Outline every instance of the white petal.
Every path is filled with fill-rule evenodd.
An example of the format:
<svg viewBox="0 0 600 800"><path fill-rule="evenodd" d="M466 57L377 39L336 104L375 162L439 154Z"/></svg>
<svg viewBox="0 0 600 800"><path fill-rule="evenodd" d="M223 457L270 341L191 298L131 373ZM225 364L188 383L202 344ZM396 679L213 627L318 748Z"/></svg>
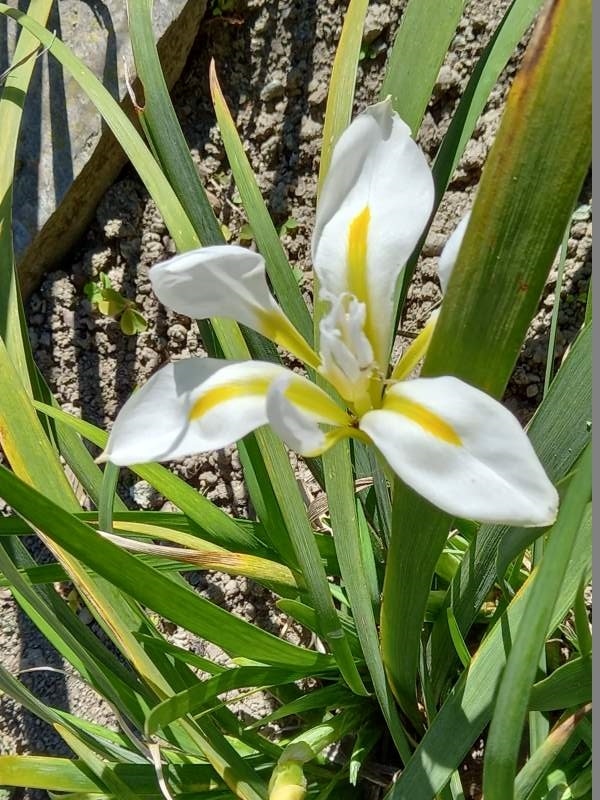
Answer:
<svg viewBox="0 0 600 800"><path fill-rule="evenodd" d="M433 179L425 157L411 137L409 128L392 109L389 99L369 108L355 119L336 144L328 174L320 196L313 242L313 263L322 288L334 296L349 292L367 305L368 313L366 329L380 367L386 369L392 333L394 292L399 274L417 242L431 213L434 197Z"/></svg>
<svg viewBox="0 0 600 800"><path fill-rule="evenodd" d="M154 374L145 385L131 396L117 416L104 455L106 459L120 466L173 459L200 452L211 451L226 447L267 422L266 397L270 382L288 371L283 367L268 363L251 361L236 363L217 359L193 358L169 364Z"/></svg>
<svg viewBox="0 0 600 800"><path fill-rule="evenodd" d="M441 253L438 265L438 271L442 292L445 293L461 247L471 214L470 210L460 221L455 229L447 241Z"/></svg>
<svg viewBox="0 0 600 800"><path fill-rule="evenodd" d="M220 317L233 319L258 331L287 349L312 366L318 366L318 358L289 321L270 292L266 279L265 262L260 254L235 245L217 245L186 252L154 266L149 273L154 292L163 304L181 314L197 319Z"/></svg>
<svg viewBox="0 0 600 800"><path fill-rule="evenodd" d="M334 403L324 391L301 376L289 372L274 380L270 387L267 397L267 414L270 425L291 449L305 456L315 456L321 454L343 434L344 429L349 430L350 417ZM336 430L326 433L320 428L320 424L324 424L336 426Z"/></svg>
<svg viewBox="0 0 600 800"><path fill-rule="evenodd" d="M493 398L453 377L441 377L397 383L387 391L382 409L367 413L359 425L370 437L402 480L435 505L453 515L480 521L525 526L551 525L557 513L558 497L555 489L548 479L526 435L513 415Z"/></svg>

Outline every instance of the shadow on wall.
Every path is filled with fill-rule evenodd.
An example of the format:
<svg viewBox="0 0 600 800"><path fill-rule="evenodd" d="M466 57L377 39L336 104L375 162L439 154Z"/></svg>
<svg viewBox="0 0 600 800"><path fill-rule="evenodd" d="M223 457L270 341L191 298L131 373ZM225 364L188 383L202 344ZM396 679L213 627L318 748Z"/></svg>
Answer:
<svg viewBox="0 0 600 800"><path fill-rule="evenodd" d="M46 217L47 211L40 208L40 198L47 197L50 210L58 205L71 186L74 176L71 123L63 67L57 59L45 53L38 58L24 107L15 174L15 206L19 211L14 220L14 242L17 255L25 250L38 228L38 219ZM105 48L102 76L105 86L117 100L119 95L116 33L107 4L98 0L84 0L83 4L90 8L99 30L104 31L101 40ZM14 33L7 26L7 19L2 16L0 32L0 70L5 69L9 62L8 35ZM51 186L40 185L39 165L45 148L51 148ZM47 24L48 29L54 31L59 39L64 38L60 4L54 3ZM42 115L46 102L48 111L43 117L49 119L49 130L45 136L42 127ZM21 1L18 9L26 11L29 3ZM44 96L44 77L47 77L47 96ZM15 28L14 22L8 24Z"/></svg>

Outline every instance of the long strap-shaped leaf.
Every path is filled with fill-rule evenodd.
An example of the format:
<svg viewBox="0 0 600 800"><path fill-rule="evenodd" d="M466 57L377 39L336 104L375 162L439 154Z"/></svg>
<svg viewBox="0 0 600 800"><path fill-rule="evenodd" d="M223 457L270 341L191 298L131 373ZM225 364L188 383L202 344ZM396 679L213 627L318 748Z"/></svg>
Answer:
<svg viewBox="0 0 600 800"><path fill-rule="evenodd" d="M267 272L279 302L288 317L302 335L312 344L313 335L311 318L295 277L288 261L278 233L271 219L229 109L219 83L214 62L211 62L210 79L212 99L223 142L236 184L259 250L265 258Z"/></svg>
<svg viewBox="0 0 600 800"><path fill-rule="evenodd" d="M428 104L441 66L461 16L466 0L447 0L441 4L436 0L411 0L404 11L391 53L380 94L382 99L391 94L393 107L416 135Z"/></svg>
<svg viewBox="0 0 600 800"><path fill-rule="evenodd" d="M13 60L18 66L7 75L0 97L0 198L0 336L5 342L8 353L26 389L30 393L29 372L31 364L31 355L15 267L12 233L13 178L19 132L21 127L23 107L36 61L35 54L40 42L28 31L21 31L15 50ZM29 15L40 24L45 25L52 6L52 0L32 0L28 9Z"/></svg>
<svg viewBox="0 0 600 800"><path fill-rule="evenodd" d="M592 392L590 365L591 361L592 333L590 324L579 336L556 376L547 395L533 418L528 434L547 473L552 481L557 482L566 476L591 438L589 423L591 416ZM474 541L465 554L447 592L446 604L451 604L454 616L464 637L472 624L481 606L499 574L503 572L502 565L497 565L498 558L506 563L529 543L516 542L516 549L505 550L510 546L511 530L503 526L484 525L480 528ZM441 693L447 673L454 660L449 631L444 614L440 614L434 624L429 642L432 687L437 698ZM534 537L532 529L526 529Z"/></svg>
<svg viewBox="0 0 600 800"><path fill-rule="evenodd" d="M514 365L576 197L588 167L591 148L591 108L588 0L577 0L574 5L557 0L542 19L511 90L498 135L485 168L469 226L444 301L436 330L422 371L425 376L452 374L497 396L502 393ZM384 659L394 686L405 707L415 713L415 685L420 643L420 631L436 560L444 544L449 520L418 497L407 500L407 488L397 481L394 506L411 505L410 530L397 511L385 578L381 630ZM421 566L420 571L401 568L410 576L408 585L398 580L399 565L413 562ZM562 12L565 4L572 8L566 24ZM556 9L561 8L561 25L556 24Z"/></svg>
<svg viewBox="0 0 600 800"><path fill-rule="evenodd" d="M341 36L335 55L329 87L324 124L318 185L320 189L328 171L334 147L340 135L350 123L354 94L357 69L363 32L364 22L368 6L368 0L350 0L344 20Z"/></svg>
<svg viewBox="0 0 600 800"><path fill-rule="evenodd" d="M9 355L4 341L0 337L0 443L14 472L30 485L34 487L56 502L73 511L78 511L79 507L72 489L67 480L57 454L46 435L26 390Z"/></svg>
<svg viewBox="0 0 600 800"><path fill-rule="evenodd" d="M446 134L435 158L432 169L436 190L436 199L430 221L432 220L455 169L473 132L475 125L483 110L492 90L515 48L531 24L543 0L513 0L480 57L465 88ZM405 268L401 279L399 313L403 309L410 282L416 268L419 254L428 232L427 228Z"/></svg>
<svg viewBox="0 0 600 800"><path fill-rule="evenodd" d="M51 536L56 543L127 594L166 617L237 655L248 655L248 647L266 663L301 665L321 665L326 668L331 666L331 658L287 643L231 615L202 598L193 591L175 583L141 563L134 557L105 540L84 524L27 486L5 468L0 468L0 490L5 500L20 514L37 528Z"/></svg>
<svg viewBox="0 0 600 800"><path fill-rule="evenodd" d="M430 800L442 789L490 720L494 707L497 689L507 658L507 642L513 641L522 625L528 631L527 618L524 612L535 581L533 574L517 594L483 641L469 668L463 674L437 715L409 762L385 800L404 800L411 798ZM592 521L590 508L578 532L572 557L567 566L567 572L555 600L551 619L544 633L549 634L557 627L572 606L582 577L589 577L591 566Z"/></svg>
<svg viewBox="0 0 600 800"><path fill-rule="evenodd" d="M560 591L574 547L579 527L592 491L592 448L588 443L546 547L524 609L524 614L527 624L520 627L514 639L497 695L496 708L486 745L484 777L484 790L488 800L503 800L513 794L519 749L530 695L553 609L554 599Z"/></svg>

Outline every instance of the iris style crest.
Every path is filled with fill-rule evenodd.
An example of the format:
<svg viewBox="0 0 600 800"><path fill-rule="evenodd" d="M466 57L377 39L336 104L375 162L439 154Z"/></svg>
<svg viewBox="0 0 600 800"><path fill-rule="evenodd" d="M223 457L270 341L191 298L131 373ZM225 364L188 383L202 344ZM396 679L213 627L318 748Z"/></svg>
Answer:
<svg viewBox="0 0 600 800"><path fill-rule="evenodd" d="M289 321L268 288L263 258L257 253L232 245L206 247L179 255L152 268L150 275L155 293L165 305L192 318L228 317L259 331L325 377L343 400L341 406L310 380L282 366L259 361L233 362L208 358L183 359L161 369L129 399L116 419L104 457L119 466L174 458L228 446L263 424L270 424L287 445L306 457L318 455L344 437L355 437L377 447L398 477L448 514L484 521L527 526L550 525L557 514L558 497L518 421L490 396L453 377L406 379L424 354L435 325L435 316L389 373L389 360L394 333L395 291L401 271L424 230L434 205L434 185L426 159L388 99L371 107L355 119L337 142L317 210L311 253L321 298L328 306L320 324L320 353L316 353ZM449 278L468 221L462 221L442 256L444 289Z"/></svg>

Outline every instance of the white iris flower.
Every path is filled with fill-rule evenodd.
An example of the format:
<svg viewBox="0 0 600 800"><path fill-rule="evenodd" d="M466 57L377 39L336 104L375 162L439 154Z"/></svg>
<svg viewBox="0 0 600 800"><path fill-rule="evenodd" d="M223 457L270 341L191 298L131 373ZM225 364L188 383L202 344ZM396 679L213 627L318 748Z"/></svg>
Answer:
<svg viewBox="0 0 600 800"><path fill-rule="evenodd" d="M359 115L338 140L317 210L312 252L321 297L329 306L320 324L320 353L314 352L281 310L268 288L263 257L235 245L206 247L179 255L152 268L150 276L155 293L166 306L193 318L228 317L257 330L318 371L337 391L343 406L308 379L280 365L256 361L233 362L208 358L185 359L164 367L127 401L115 422L104 457L117 465L176 459L197 452L221 449L268 423L290 447L305 456L317 456L343 437L355 437L377 446L395 473L409 486L449 514L484 521L520 525L549 525L556 517L558 498L519 422L489 395L453 377L405 379L424 351L434 323L433 319L386 379L394 331L394 296L398 277L427 223L434 201L433 179L424 155L410 136L410 130L385 100ZM453 237L442 260L445 282L458 252L466 221Z"/></svg>

